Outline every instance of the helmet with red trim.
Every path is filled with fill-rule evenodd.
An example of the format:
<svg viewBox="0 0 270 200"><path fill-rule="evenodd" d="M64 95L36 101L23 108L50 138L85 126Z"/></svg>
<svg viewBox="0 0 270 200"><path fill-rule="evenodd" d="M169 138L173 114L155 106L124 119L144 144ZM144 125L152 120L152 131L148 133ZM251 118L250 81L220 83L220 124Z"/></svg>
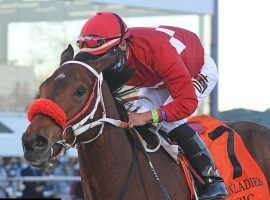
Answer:
<svg viewBox="0 0 270 200"><path fill-rule="evenodd" d="M89 19L84 25L82 29L79 38L78 36L77 44L81 50L92 54L97 55L102 54L113 48L115 46L119 44L130 36L130 32L127 26L123 20L116 14L112 12L97 12L96 15Z"/></svg>
<svg viewBox="0 0 270 200"><path fill-rule="evenodd" d="M132 75L134 71L127 67L127 50L129 41L126 40L130 37L130 32L127 26L121 18L116 14L112 12L97 12L96 15L91 18L85 23L77 40L77 44L82 51L91 54L92 58L96 59L101 56L113 55L117 55L116 62L109 68L104 71L104 78L107 82L109 86L112 91L118 88L126 82Z"/></svg>

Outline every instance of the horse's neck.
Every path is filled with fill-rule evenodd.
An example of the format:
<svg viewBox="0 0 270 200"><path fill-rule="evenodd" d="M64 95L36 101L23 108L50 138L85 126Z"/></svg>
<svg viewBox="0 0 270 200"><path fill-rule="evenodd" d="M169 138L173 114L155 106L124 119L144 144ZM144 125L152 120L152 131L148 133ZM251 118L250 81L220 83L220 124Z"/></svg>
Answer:
<svg viewBox="0 0 270 200"><path fill-rule="evenodd" d="M123 129L106 124L103 131L102 135L94 142L84 145L79 145L78 150L81 168L81 174L84 187L90 190L92 194L95 199L107 199L117 195L124 186L128 172L128 170L131 164L131 147L126 135L125 131ZM106 105L110 105L110 109L108 106L106 108L108 116L112 118L119 118L118 112L112 98L109 104L108 99L104 99ZM119 187L115 186L119 183ZM106 194L111 195L106 197Z"/></svg>

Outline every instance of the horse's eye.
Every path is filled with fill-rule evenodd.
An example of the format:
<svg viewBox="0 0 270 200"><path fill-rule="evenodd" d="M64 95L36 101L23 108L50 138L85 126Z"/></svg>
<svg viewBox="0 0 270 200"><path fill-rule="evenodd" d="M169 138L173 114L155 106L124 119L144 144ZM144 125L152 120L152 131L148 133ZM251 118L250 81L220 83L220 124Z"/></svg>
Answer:
<svg viewBox="0 0 270 200"><path fill-rule="evenodd" d="M78 87L75 93L76 96L81 96L85 94L86 90L87 89L83 87L79 87L79 89Z"/></svg>

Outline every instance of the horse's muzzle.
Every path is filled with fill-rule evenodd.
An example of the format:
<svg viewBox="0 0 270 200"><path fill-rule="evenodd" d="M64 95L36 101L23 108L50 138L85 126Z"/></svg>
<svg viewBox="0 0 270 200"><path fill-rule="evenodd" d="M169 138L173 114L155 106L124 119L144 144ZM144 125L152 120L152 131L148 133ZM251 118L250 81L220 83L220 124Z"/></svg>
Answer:
<svg viewBox="0 0 270 200"><path fill-rule="evenodd" d="M48 141L45 137L37 135L35 135L28 140L25 139L25 137L22 137L22 144L24 152L24 157L27 162L31 165L35 167L44 167L48 163L51 156L51 147L50 149L48 145Z"/></svg>

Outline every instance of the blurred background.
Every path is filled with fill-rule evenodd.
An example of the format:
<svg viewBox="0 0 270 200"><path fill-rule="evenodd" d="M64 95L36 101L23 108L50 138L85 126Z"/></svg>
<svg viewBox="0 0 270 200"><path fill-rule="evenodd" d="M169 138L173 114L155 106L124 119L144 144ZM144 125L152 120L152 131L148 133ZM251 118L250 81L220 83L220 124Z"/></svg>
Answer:
<svg viewBox="0 0 270 200"><path fill-rule="evenodd" d="M78 174L78 168L76 150L71 151L61 159L55 168L42 171L28 167L23 160L23 155L20 137L28 124L26 117L26 109L36 94L40 83L58 67L61 52L66 48L68 44L72 44L77 53L76 39L84 22L98 11L110 10L117 13L124 19L128 26L146 26L169 25L178 26L192 31L198 34L205 47L205 49L217 62L219 70L219 83L212 95L196 112L210 114L222 120L248 120L258 122L270 128L270 103L269 81L270 67L268 63L270 48L270 0L228 0L224 1L212 0L86 0L0 0L0 197L19 197L28 192L27 188L36 188L29 193L49 197L60 197L64 199L80 199L82 194ZM20 178L31 175L40 177L36 183L32 179L24 180Z"/></svg>

